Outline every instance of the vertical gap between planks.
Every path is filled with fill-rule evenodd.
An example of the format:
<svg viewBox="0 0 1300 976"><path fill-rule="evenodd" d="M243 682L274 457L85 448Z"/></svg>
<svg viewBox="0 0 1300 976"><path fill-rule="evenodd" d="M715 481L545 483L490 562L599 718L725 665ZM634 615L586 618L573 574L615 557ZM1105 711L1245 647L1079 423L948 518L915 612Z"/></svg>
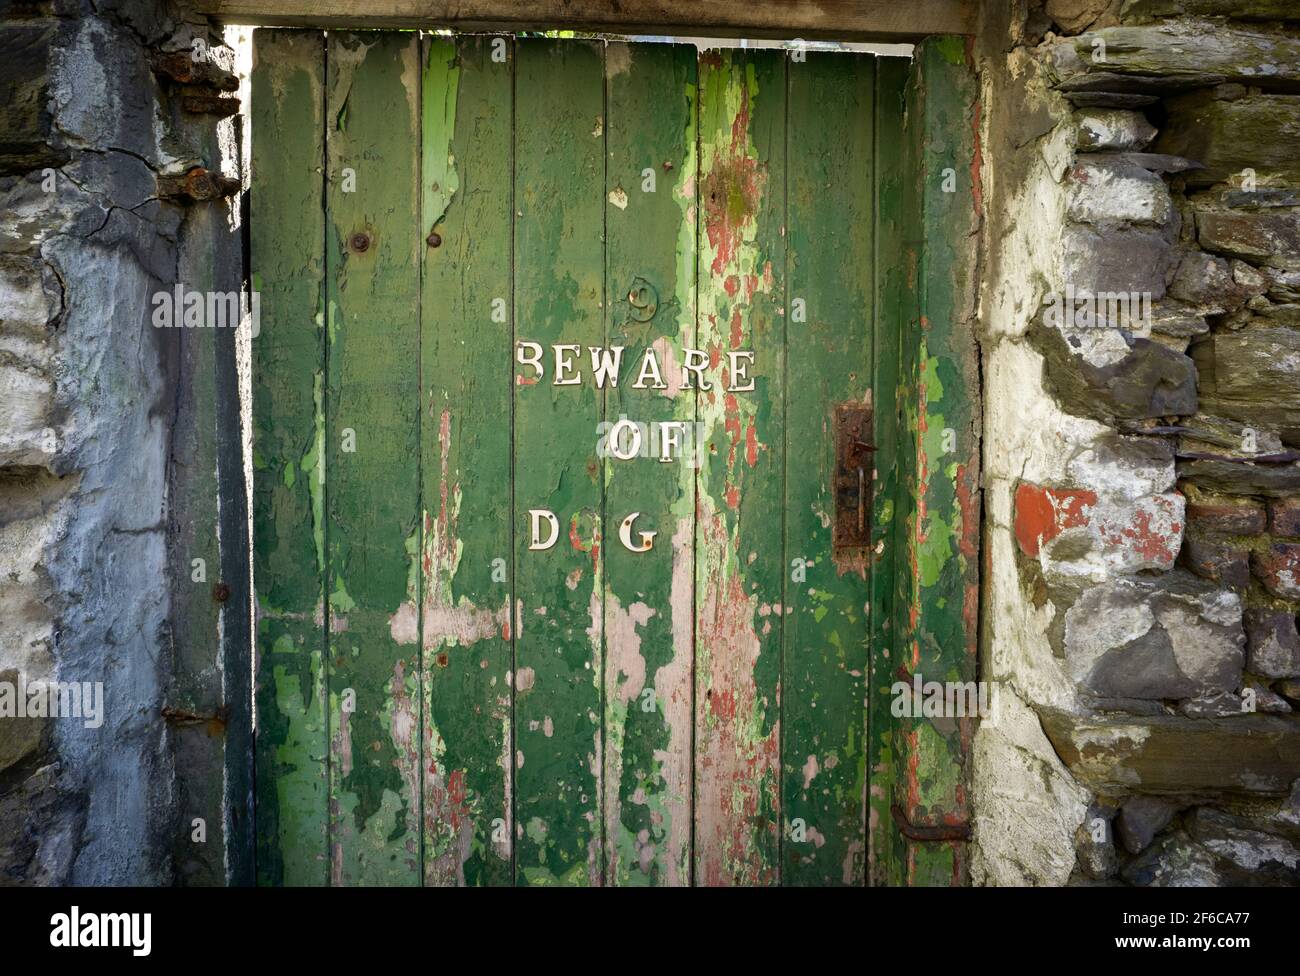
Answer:
<svg viewBox="0 0 1300 976"><path fill-rule="evenodd" d="M417 490L416 606L417 612L417 753L419 766L416 780L418 817L417 844L418 885L423 888L425 881L425 768L424 745L426 681L424 645L424 549L425 541L423 416L425 411L425 394L423 364L423 302L426 259L422 249L417 266L416 352L417 394L416 436ZM431 43L421 31L416 33L417 70L415 91L417 128L416 138L417 154L417 230L422 240L428 215L424 211L426 173L424 169L423 116L424 76L432 50Z"/></svg>
<svg viewBox="0 0 1300 976"><path fill-rule="evenodd" d="M782 211L783 273L781 364L780 368L782 396L781 415L782 458L781 489L782 506L780 560L781 598L778 693L777 698L778 744L777 795L778 851L776 870L776 884L782 886L784 878L786 839L785 809L785 743L787 728L785 718L787 694L787 647L786 608L789 604L787 591L789 448L788 407L790 381L788 374L789 344L791 247L789 195L790 147L790 53L782 51L783 84Z"/></svg>
<svg viewBox="0 0 1300 976"><path fill-rule="evenodd" d="M878 242L880 238L880 170L879 159L880 133L879 129L880 79L877 73L871 87L871 352L869 361L871 373L871 439L875 442L876 420L880 412L880 374L876 333L880 326L880 271ZM862 885L869 889L871 885L871 813L871 765L875 708L876 666L875 623L878 610L875 587L875 528L867 533L867 598L870 602L870 609L867 613L867 662L865 706L866 733L863 772L863 811L862 840L866 846L862 854ZM879 511L876 502L876 476L879 472L876 456L872 454L871 515L874 523ZM880 58L872 58L873 64L879 68Z"/></svg>
<svg viewBox="0 0 1300 976"><path fill-rule="evenodd" d="M882 327L881 316L879 253L879 197L880 193L879 138L880 58L873 56L873 76L871 90L872 129L871 134L871 191L872 213L871 266L872 282L869 369L872 395L872 437L874 442L877 426L876 419L882 406L879 385L879 344L876 340L876 332ZM869 865L872 851L872 841L869 830L871 793L875 679L877 668L877 649L873 640L878 611L875 585L876 561L873 540L874 531L869 531L867 563L868 571L867 589L869 610L866 616L868 663L865 675L864 714L866 733L864 740L864 787L862 836L864 844L863 887L871 886ZM874 522L878 513L876 505L877 454L873 454L872 512Z"/></svg>
<svg viewBox="0 0 1300 976"><path fill-rule="evenodd" d="M899 402L899 429L905 438L908 455L908 485L903 488L908 497L907 519L902 524L902 553L909 562L918 551L918 538L921 530L920 433L920 386L922 363L919 343L924 334L922 329L928 264L926 213L925 130L926 94L922 79L923 64L919 45L914 49L909 75L904 88L904 142L909 168L910 215L914 221L915 285L907 294L907 339L915 338L919 347L910 351L900 341L898 378L908 398L906 406ZM909 673L919 673L921 669L919 641L920 630L919 581L910 575L907 580L907 596L902 608L909 620L906 645L898 647L899 658L907 660ZM902 883L914 888L917 843L905 837L903 843ZM922 724L914 715L903 728L900 737L908 753L899 757L910 764L913 753L910 740ZM909 622L914 608L918 615L915 627ZM916 410L915 423L909 422L908 410ZM910 660L913 646L916 650L916 661Z"/></svg>
<svg viewBox="0 0 1300 976"><path fill-rule="evenodd" d="M693 438L697 455L692 482L693 504L691 523L691 636L690 659L690 751L688 887L696 886L696 827L697 795L697 733L696 720L697 698L698 615L699 606L697 578L698 556L699 485L702 462L699 442L700 422L698 390L691 390L694 425ZM701 112L702 92L700 61L704 52L697 48L695 59L695 172L694 176L695 214L695 245L693 258L694 330L691 338L693 347L699 342L699 279L702 176Z"/></svg>
<svg viewBox="0 0 1300 976"><path fill-rule="evenodd" d="M257 745L259 726L258 687L259 636L257 626L258 602L255 553L255 489L251 461L251 450L256 428L256 416L253 404L255 395L254 358L250 325L248 356L249 376L247 405L241 408L240 461L241 470L246 472L245 492L249 518L246 528L249 613L249 708L250 745L252 750L249 781L252 800L250 829L253 837L251 865L253 887L260 884L259 861L261 845L257 827L259 763ZM251 193L244 192L237 205L240 219L241 275L241 299L252 309L253 280L251 222L252 212ZM248 113L242 122L241 139L245 137L249 152L238 160L238 174L244 186L250 186L252 153L251 71L250 67ZM256 41L250 32L247 40L255 50ZM249 453L245 456L243 444L249 444Z"/></svg>
<svg viewBox="0 0 1300 976"><path fill-rule="evenodd" d="M922 324L928 310L927 276L929 268L929 249L926 242L929 201L927 192L929 176L926 166L930 159L925 142L927 133L928 89L924 83L924 56L914 48L917 110L914 117L916 125L916 156L915 160L917 215L917 273L916 277L915 332L919 342L916 353L909 361L909 406L915 409L916 421L908 430L915 474L912 482L915 487L913 507L915 511L907 547L919 557L922 522L920 505L926 487L922 484L923 443L921 437L921 425L925 420L921 399L925 353L918 347L924 335ZM921 599L919 579L911 580L910 599L917 615L916 629L908 636L916 650L912 671L922 672L920 645L921 623ZM909 839L907 843L907 883L909 887L916 887L916 857L920 842ZM914 717L910 731L916 743L920 741L919 730L923 724ZM915 816L917 811L909 803L906 811L908 818ZM909 765L916 747L909 742Z"/></svg>
<svg viewBox="0 0 1300 976"><path fill-rule="evenodd" d="M320 568L321 579L323 660L320 691L324 696L323 707L325 738L325 844L326 886L333 885L333 836L332 805L333 787L331 685L332 680L330 629L332 610L329 581L330 549L329 489L330 481L328 476L330 343L331 317L329 283L334 270L331 263L329 206L330 130L329 97L331 70L329 51L331 36L329 32L321 32L322 63L321 112L323 130L321 169L321 214L323 229L322 240L324 249L321 288L322 321L321 394L321 412L322 438L317 476L321 480L322 564Z"/></svg>
<svg viewBox="0 0 1300 976"><path fill-rule="evenodd" d="M603 886L609 886L607 843L608 837L606 783L606 766L608 735L606 708L606 595L609 589L609 573L606 544L607 534L606 528L607 506L606 488L608 481L606 466L610 461L605 457L598 468L600 475L600 507L598 539L600 567L600 675L598 703L600 727L600 742L597 760L600 773L597 784L600 831L599 856L599 873ZM609 87L607 63L608 40L601 39L600 44L602 103L602 179L601 183L602 217L602 296L601 311L603 346L608 349L610 320L612 313L609 291L608 206L609 135L612 122L609 113ZM608 420L608 388L600 386L600 415L602 423Z"/></svg>
<svg viewBox="0 0 1300 976"><path fill-rule="evenodd" d="M507 167L510 177L508 192L510 233L509 238L508 286L510 290L510 341L506 359L507 382L510 392L509 485L510 507L510 577L507 615L510 631L510 679L508 686L510 701L509 739L505 774L509 798L508 835L511 886L517 885L517 848L516 712L517 644L520 615L517 608L517 572L516 449L516 405L517 391L514 372L514 356L517 338L516 252L517 218L515 190L517 71L517 45L513 37L507 39L508 65L510 80L510 156Z"/></svg>
<svg viewBox="0 0 1300 976"><path fill-rule="evenodd" d="M698 391L692 391L693 437L696 453L695 474L692 478L692 511L690 532L692 555L690 570L691 590L690 701L690 787L688 801L690 832L688 843L689 854L687 884L693 887L695 883L695 821L697 808L695 790L696 746L695 732L696 688L696 662L698 591L696 583L699 471L702 463L699 439L699 408ZM701 91L699 62L700 53L697 49L695 57L695 94L692 110L693 114L694 164L692 181L695 189L695 251L692 262L693 280L692 286L694 319L691 339L692 347L696 347L699 337L699 302L698 298L700 205L700 114Z"/></svg>

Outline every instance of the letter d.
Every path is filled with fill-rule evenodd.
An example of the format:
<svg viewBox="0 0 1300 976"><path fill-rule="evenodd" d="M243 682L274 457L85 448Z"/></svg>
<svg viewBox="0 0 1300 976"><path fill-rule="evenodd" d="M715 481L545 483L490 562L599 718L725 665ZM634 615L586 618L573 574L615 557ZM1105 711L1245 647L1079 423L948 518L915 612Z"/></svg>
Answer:
<svg viewBox="0 0 1300 976"><path fill-rule="evenodd" d="M553 512L543 509L528 510L531 518L531 539L530 550L545 550L551 548L556 543L559 533L559 523ZM545 541L541 541L541 525L543 518L549 523L550 531L549 538Z"/></svg>

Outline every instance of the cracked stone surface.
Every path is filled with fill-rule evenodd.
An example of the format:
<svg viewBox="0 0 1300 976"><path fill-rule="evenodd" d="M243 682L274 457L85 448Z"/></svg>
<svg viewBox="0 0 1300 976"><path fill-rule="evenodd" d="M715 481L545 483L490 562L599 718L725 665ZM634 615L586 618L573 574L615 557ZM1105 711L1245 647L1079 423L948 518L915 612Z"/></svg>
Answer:
<svg viewBox="0 0 1300 976"><path fill-rule="evenodd" d="M176 339L149 327L150 295L178 280L192 260L182 239L183 209L157 200L157 174L179 171L201 158L202 123L185 120L168 104L150 65L152 49L187 49L193 30L208 31L174 5L132 0L109 0L90 13L68 0L58 0L35 22L49 42L28 67L45 101L45 138L56 168L32 168L0 146L0 579L0 672L104 684L105 716L99 730L72 719L50 720L36 737L22 740L0 727L0 770L9 786L0 800L0 883L170 884L177 817L172 748L160 718L172 672L167 497L179 381Z"/></svg>

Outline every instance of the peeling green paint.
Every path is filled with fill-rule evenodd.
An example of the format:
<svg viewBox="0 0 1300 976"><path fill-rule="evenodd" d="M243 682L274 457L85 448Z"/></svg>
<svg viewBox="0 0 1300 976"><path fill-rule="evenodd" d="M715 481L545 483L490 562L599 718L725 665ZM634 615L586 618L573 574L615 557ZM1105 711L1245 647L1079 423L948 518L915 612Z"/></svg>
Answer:
<svg viewBox="0 0 1300 976"><path fill-rule="evenodd" d="M493 301L504 303L510 294L510 202L512 81L510 68L491 61L492 37L426 38L422 70L422 234L438 233L440 245L424 247L422 301L422 484L420 638L424 659L424 880L429 885L504 885L512 881L511 740L511 523L502 517L503 488L510 480L511 439L508 423L482 424L481 418L509 418L510 323L493 320Z"/></svg>
<svg viewBox="0 0 1300 976"><path fill-rule="evenodd" d="M787 580L782 700L782 815L788 831L783 847L782 882L788 885L862 885L866 869L866 691L869 668L868 553L833 551L830 521L835 511L836 446L832 410L837 403L855 402L874 406L873 353L879 325L875 315L876 57L809 52L804 62L789 63L787 198L788 293L790 303L801 302L802 322L792 316L786 327L786 376L785 564L800 555L811 559L804 583ZM842 121L827 127L826 117Z"/></svg>
<svg viewBox="0 0 1300 976"><path fill-rule="evenodd" d="M419 317L418 260L424 248L419 226L419 38L415 35L329 33L325 117L340 120L327 134L329 180L326 194L328 347L325 404L327 611L331 750L330 767L331 880L336 884L418 884L420 880L420 651L395 639L390 620L407 596L408 564L400 557L419 520ZM347 192L341 179L346 168L357 171L356 192ZM345 430L354 433L355 450L345 447Z"/></svg>
<svg viewBox="0 0 1300 976"><path fill-rule="evenodd" d="M323 387L324 381L323 369L313 373L313 425L314 435L312 446L302 458L300 465L302 472L308 475L307 484L310 499L312 532L316 554L316 568L321 573L325 572L324 511L325 460L325 420Z"/></svg>
<svg viewBox="0 0 1300 976"><path fill-rule="evenodd" d="M516 592L521 603L515 643L515 818L522 824L537 816L549 826L545 844L519 834L516 840L516 880L522 883L600 884L603 871L602 770L602 568L605 547L599 531L603 479L595 448L603 404L590 383L567 388L513 383L514 409ZM605 209L603 45L591 41L519 40L514 47L516 119L547 119L547 125L517 125L514 134L515 337L548 345L557 341L598 347L604 340L605 266L601 235ZM526 511L537 507L554 511L563 530L557 544L547 551L528 551ZM531 675L531 687L521 688L524 673Z"/></svg>
<svg viewBox="0 0 1300 976"><path fill-rule="evenodd" d="M978 372L971 326L973 256L971 246L980 207L975 139L976 90L963 38L934 38L918 46L907 95L902 224L920 223L923 242L913 256L905 288L894 292L906 309L906 327L900 349L899 400L908 449L898 457L898 508L907 505L896 542L899 567L890 624L894 636L889 657L878 659L874 689L882 704L897 677L919 673L925 680L971 680L975 675L978 521ZM881 771L879 792L873 784L873 818L878 825L894 806L911 825L963 829L969 825L964 768L973 727L969 718L937 722L919 717L891 722L881 719L875 723L873 768ZM961 841L914 841L895 832L873 832L873 881L896 884L961 883L965 868ZM945 169L956 172L957 192L944 194L941 185Z"/></svg>
<svg viewBox="0 0 1300 976"><path fill-rule="evenodd" d="M697 410L709 450L697 475L696 583L696 746L695 877L701 884L770 884L778 880L780 867L779 684L784 612L771 610L782 605L784 570L779 546L772 547L772 526L781 526L783 453L781 407L784 390L784 297L785 59L778 52L708 51L700 57L700 149L697 343L703 348L754 350L755 392L723 395L716 387L697 396Z"/></svg>
<svg viewBox="0 0 1300 976"><path fill-rule="evenodd" d="M603 628L606 656L604 697L605 883L626 886L679 885L689 883L692 612L690 595L695 474L688 459L669 464L645 456L628 461L603 459L608 542L604 561ZM606 56L606 196L624 193L627 206L606 205L606 345L626 346L619 387L606 391L604 413L607 424L623 416L640 423L695 420L694 391L633 389L638 366L649 347L679 364L695 338L696 52L689 46L610 44ZM638 528L658 532L655 549L645 553L628 553L613 531L624 513L644 512ZM632 296L648 290L655 298L651 309L632 307ZM654 192L646 191L646 168L654 174Z"/></svg>
<svg viewBox="0 0 1300 976"><path fill-rule="evenodd" d="M305 367L288 373L273 340L258 350L262 396L276 398L261 427L291 404L282 435L258 428L258 514L264 723L260 736L263 881L413 884L862 884L868 875L865 824L870 819L873 882L959 877L960 851L919 849L892 830L891 804L920 819L962 817L960 740L926 724L890 725L888 687L899 668L965 674L976 445L948 255L907 254L908 219L926 220L927 239L952 222L931 190L910 216L901 141L924 138L929 167L963 160L934 135L952 130L956 100L934 115L914 90L913 130L902 131L902 66L859 56L732 51L696 55L691 47L506 40L507 61L491 60L493 38L336 33L308 59L318 129L298 147L292 125L280 153L322 153L320 118L331 119L327 238L282 226L253 250L276 247L299 264L259 262L258 280L316 312L313 329L282 327ZM871 553L830 552L831 406L850 399L876 408ZM700 420L707 436L702 468L596 457L597 425L625 414L636 421ZM627 347L617 389L556 388L511 366L516 339ZM684 349L755 350L753 393L681 388ZM553 550L528 550L528 508L554 510L563 529ZM632 389L631 374L651 345L660 353L672 392ZM649 553L628 553L615 530L630 511L658 536ZM964 65L964 48L947 43L921 56L928 72ZM311 190L284 180L283 215L300 214ZM341 193L336 173L357 163L357 193ZM357 432L357 452L340 450L342 428ZM308 555L291 569L275 545ZM275 57L293 44L261 37ZM806 560L804 580L790 575L793 557ZM797 297L808 317L786 321Z"/></svg>
<svg viewBox="0 0 1300 976"><path fill-rule="evenodd" d="M323 604L323 520L318 477L297 477L321 464L321 390L322 334L301 324L298 309L319 307L324 279L324 249L318 184L312 189L300 176L323 166L324 44L319 32L280 31L258 33L259 67L253 79L255 123L260 131L277 131L276 141L257 140L253 162L259 175L258 218L251 229L251 256L258 269L253 279L263 297L262 332L253 343L253 438L256 469L275 476L255 475L253 488L254 568L257 613L256 864L260 884L317 885L327 883L327 741L322 628L314 621Z"/></svg>

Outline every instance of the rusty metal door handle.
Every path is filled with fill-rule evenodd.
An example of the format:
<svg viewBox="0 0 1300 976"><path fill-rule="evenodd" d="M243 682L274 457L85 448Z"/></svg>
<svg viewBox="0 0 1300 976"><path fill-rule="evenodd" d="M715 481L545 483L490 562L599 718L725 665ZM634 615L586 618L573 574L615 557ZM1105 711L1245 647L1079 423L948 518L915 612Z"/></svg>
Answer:
<svg viewBox="0 0 1300 976"><path fill-rule="evenodd" d="M859 535L863 535L865 530L865 523L863 499L865 494L864 475L863 467L858 467L858 495L857 508L858 522L857 529Z"/></svg>

